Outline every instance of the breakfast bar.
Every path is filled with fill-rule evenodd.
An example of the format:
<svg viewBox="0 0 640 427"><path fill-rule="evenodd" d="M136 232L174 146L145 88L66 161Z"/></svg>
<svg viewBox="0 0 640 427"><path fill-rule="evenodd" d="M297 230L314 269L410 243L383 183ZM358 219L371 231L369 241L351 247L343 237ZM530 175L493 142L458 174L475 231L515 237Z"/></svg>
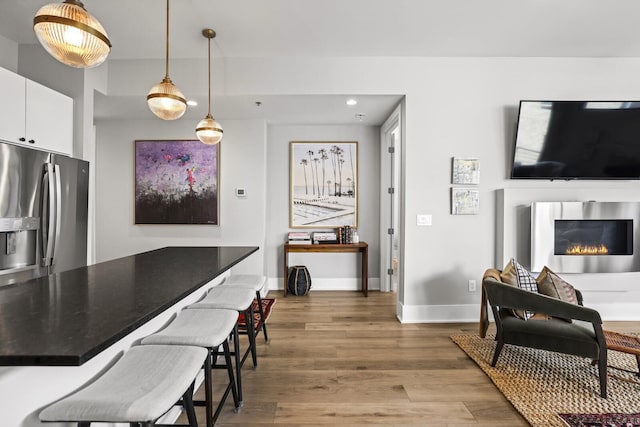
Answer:
<svg viewBox="0 0 640 427"><path fill-rule="evenodd" d="M0 288L0 401L10 409L0 414L0 425L22 426L41 425L37 418L39 408L59 398L85 382L106 366L115 357L145 336L157 330L183 307L194 302L202 296L208 285L221 281L231 268L258 250L258 247L166 247L56 274Z"/></svg>

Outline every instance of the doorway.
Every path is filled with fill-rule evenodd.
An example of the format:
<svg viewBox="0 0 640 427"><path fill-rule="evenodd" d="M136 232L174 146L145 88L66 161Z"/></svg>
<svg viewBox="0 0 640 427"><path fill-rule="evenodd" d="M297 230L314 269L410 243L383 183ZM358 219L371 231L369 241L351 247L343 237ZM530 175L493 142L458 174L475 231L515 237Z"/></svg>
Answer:
<svg viewBox="0 0 640 427"><path fill-rule="evenodd" d="M380 174L381 178L380 221L380 291L398 293L401 282L401 268L402 262L400 249L402 236L401 229L401 205L402 183L401 176L402 130L401 105L399 105L381 127L381 153Z"/></svg>

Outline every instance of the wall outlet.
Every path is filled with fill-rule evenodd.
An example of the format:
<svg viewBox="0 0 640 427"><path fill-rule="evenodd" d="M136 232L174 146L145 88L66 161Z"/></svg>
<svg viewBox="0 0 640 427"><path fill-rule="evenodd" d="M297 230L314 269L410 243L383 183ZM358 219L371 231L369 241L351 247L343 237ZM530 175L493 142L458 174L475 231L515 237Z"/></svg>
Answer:
<svg viewBox="0 0 640 427"><path fill-rule="evenodd" d="M475 292L476 290L476 280L471 279L469 280L468 281L468 291L471 292Z"/></svg>

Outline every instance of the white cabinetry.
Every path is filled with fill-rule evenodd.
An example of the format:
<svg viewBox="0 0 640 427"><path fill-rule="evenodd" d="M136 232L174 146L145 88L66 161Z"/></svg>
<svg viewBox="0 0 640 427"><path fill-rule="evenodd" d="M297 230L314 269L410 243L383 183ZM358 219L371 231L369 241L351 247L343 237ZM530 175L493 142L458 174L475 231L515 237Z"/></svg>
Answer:
<svg viewBox="0 0 640 427"><path fill-rule="evenodd" d="M0 139L34 148L65 154L72 155L73 145L73 99L35 82L4 69L0 68L0 90L3 94L4 102L0 103Z"/></svg>

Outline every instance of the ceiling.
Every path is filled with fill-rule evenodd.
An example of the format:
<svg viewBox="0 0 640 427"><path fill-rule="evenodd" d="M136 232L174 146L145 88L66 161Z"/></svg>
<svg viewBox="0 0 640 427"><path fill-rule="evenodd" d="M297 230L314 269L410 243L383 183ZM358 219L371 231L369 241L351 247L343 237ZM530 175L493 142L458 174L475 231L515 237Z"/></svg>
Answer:
<svg viewBox="0 0 640 427"><path fill-rule="evenodd" d="M640 1L632 0L305 0L172 0L170 7L170 58L206 58L201 32L202 28L214 28L218 34L213 43L214 57L375 56L566 57L640 57L640 36L636 30L640 9ZM113 45L110 59L164 58L165 21L166 3L160 0L84 0L85 6L105 27ZM32 28L32 18L40 7L55 0L0 0L0 35L19 43L37 44ZM290 112L299 112L302 104L318 117L318 109L335 100L318 97L317 104L309 97L297 97L295 107L289 107ZM255 109L253 97L245 114L266 117L287 114L287 108L267 110L274 99L263 100L263 110ZM123 98L110 105L103 98L99 114L134 108ZM372 97L367 104L388 111L401 97ZM370 121L378 113L360 109ZM227 102L215 100L216 110Z"/></svg>

